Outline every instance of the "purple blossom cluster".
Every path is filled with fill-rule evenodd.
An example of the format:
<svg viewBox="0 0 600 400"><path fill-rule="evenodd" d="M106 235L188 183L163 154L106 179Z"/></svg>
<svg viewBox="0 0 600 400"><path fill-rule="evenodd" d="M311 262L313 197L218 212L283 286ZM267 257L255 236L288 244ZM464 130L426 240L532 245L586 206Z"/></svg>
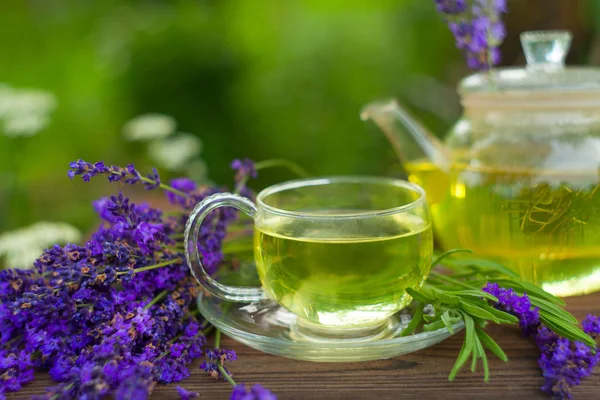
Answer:
<svg viewBox="0 0 600 400"><path fill-rule="evenodd" d="M199 367L216 379L224 377L219 368L219 363L221 366L227 374L232 375L224 365L226 361L230 361L229 362L237 360L237 356L235 351L216 348L214 349L206 349L205 354L207 361L204 361Z"/></svg>
<svg viewBox="0 0 600 400"><path fill-rule="evenodd" d="M243 159L236 159L231 163L231 167L236 173L235 177L236 189L240 194L247 197L251 197L252 193L246 186L246 181L250 178L257 178L257 173L254 162L247 158Z"/></svg>
<svg viewBox="0 0 600 400"><path fill-rule="evenodd" d="M499 47L506 35L505 28L500 16L507 11L506 0L473 0L469 8L466 0L434 0L438 11L443 14L455 39L457 48L463 51L469 68L476 69L488 69L500 62L500 54Z"/></svg>
<svg viewBox="0 0 600 400"><path fill-rule="evenodd" d="M529 297L525 294L519 295L511 289L500 288L497 284L488 283L483 290L498 298L495 307L511 314L519 318L520 325L524 334L533 337L540 352L538 363L541 369L544 380L541 390L554 398L562 399L571 397L571 389L581 384L583 378L588 377L600 359L600 353L591 348L583 343L562 338L542 323L540 321L538 308L532 307ZM594 339L600 334L600 319L589 314L582 323L583 331Z"/></svg>
<svg viewBox="0 0 600 400"><path fill-rule="evenodd" d="M596 353L588 346L577 341L573 342L565 338L561 338L549 329L541 324L535 337L535 341L541 353L538 363L542 371L544 379L544 384L541 388L542 391L556 398L571 398L571 388L580 385L583 379L591 375L594 367L599 360L600 355Z"/></svg>
<svg viewBox="0 0 600 400"><path fill-rule="evenodd" d="M482 290L498 298L498 302L495 306L498 308L513 315L519 319L519 324L525 336L533 335L537 330L540 323L539 316L539 308L535 307L532 307L529 297L525 294L521 296L516 293L513 289L500 287L498 284L488 283Z"/></svg>
<svg viewBox="0 0 600 400"><path fill-rule="evenodd" d="M257 384L253 385L251 388L247 388L245 384L240 384L234 387L230 400L276 400L277 398L275 395L261 385Z"/></svg>
<svg viewBox="0 0 600 400"><path fill-rule="evenodd" d="M108 396L123 399L146 399L157 383L179 382L189 376L191 361L205 354L209 359L233 361L237 358L232 350L204 349L206 323L198 318L194 302L199 289L189 274L182 250L182 234L191 208L205 197L220 190L216 188L199 187L192 181L185 179L174 180L172 187L161 184L157 172L144 178L132 165L125 167L106 167L102 162L93 164L80 160L71 164L70 178L80 174L86 182L96 175L106 175L111 182L143 183L149 188L162 187L168 190L169 200L179 206L179 211L165 216L162 211L145 204L134 204L121 193L94 202L94 206L103 223L84 246L71 244L49 248L38 258L31 270L0 270L0 400L8 392L19 391L23 385L33 380L35 370L47 371L58 384L36 399L99 399ZM235 212L216 211L203 227L202 237L198 244L207 265L214 271L222 261L221 244L228 224L236 218ZM195 398L197 394L178 388L181 398Z"/></svg>

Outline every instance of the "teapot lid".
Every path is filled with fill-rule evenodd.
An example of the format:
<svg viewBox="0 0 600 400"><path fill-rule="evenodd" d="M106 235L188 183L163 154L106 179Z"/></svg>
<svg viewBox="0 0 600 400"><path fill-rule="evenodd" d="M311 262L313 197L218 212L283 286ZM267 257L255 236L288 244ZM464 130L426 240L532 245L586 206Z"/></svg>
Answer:
<svg viewBox="0 0 600 400"><path fill-rule="evenodd" d="M595 94L599 97L593 101L597 107L600 100L600 69L593 67L565 67L564 62L570 46L572 37L571 33L567 31L529 31L521 34L521 42L527 62L526 68L501 68L485 72L481 72L467 77L460 82L459 91L463 97L486 97L489 101L494 97L510 97L514 100L515 96L530 101L543 95L547 101L551 95L555 104L560 99L567 100L566 94L570 102L576 96L586 95L589 101L589 95Z"/></svg>

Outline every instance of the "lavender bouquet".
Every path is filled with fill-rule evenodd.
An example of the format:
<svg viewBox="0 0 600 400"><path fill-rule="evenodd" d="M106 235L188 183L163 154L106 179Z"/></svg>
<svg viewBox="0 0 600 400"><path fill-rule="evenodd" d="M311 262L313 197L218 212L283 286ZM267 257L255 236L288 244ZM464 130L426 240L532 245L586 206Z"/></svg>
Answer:
<svg viewBox="0 0 600 400"><path fill-rule="evenodd" d="M207 359L200 365L211 377L224 379L233 385L232 399L276 399L274 395L259 384L249 387L235 382L225 365L236 359L235 351L220 349L220 332L216 332L215 348L207 348L206 335L213 329L198 314L195 303L199 288L188 272L183 253L183 230L191 208L204 198L223 189L199 185L186 178L175 179L168 185L162 182L156 170L145 177L131 165L124 168L79 160L70 165L69 177L81 176L85 182L101 174L116 183L145 185L146 189L163 189L177 211L167 213L146 204L134 204L122 193L96 201L92 204L103 222L85 245L55 246L45 250L30 270L11 269L0 271L0 399L5 399L4 393L19 391L23 385L34 380L34 370L47 371L57 384L38 399L97 399L113 396L118 399L146 399L156 384L180 382L190 375L190 365L193 359L203 356ZM233 209L222 209L212 213L203 226L199 246L206 266L213 273L224 260L222 245L228 225L237 219ZM250 160L237 160L231 165L236 172L236 191L252 197L252 191L246 187L246 180L257 175L254 165ZM199 395L177 387L182 399L190 399Z"/></svg>

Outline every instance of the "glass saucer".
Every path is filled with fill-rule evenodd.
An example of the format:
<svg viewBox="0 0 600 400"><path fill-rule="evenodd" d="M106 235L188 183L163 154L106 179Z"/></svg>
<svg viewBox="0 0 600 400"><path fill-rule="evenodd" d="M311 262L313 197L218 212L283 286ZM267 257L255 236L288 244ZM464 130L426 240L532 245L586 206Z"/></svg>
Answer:
<svg viewBox="0 0 600 400"><path fill-rule="evenodd" d="M416 333L403 337L399 335L411 320L411 310L409 306L389 319L389 334L384 338L375 338L369 341L346 339L330 339L322 341L306 340L294 334L297 317L271 300L249 303L237 303L227 302L201 293L198 299L199 310L208 321L228 336L252 348L275 355L295 359L320 362L352 362L385 359L414 352L429 347L442 341L452 335L446 328L425 332L419 329ZM459 331L463 326L462 322L454 325L454 332Z"/></svg>

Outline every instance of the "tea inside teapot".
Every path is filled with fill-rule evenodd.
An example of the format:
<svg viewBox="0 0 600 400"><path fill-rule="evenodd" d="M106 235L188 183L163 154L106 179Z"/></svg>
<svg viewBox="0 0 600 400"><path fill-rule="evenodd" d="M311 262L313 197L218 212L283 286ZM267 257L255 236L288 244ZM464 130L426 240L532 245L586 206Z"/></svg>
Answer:
<svg viewBox="0 0 600 400"><path fill-rule="evenodd" d="M476 74L463 80L460 89L464 113L442 143L420 126L396 101L372 103L363 110L362 119L372 119L384 132L393 145L410 180L424 188L430 201L436 239L443 249L464 248L472 250L476 256L502 260L525 279L540 285L546 290L560 296L580 294L600 290L600 84L600 71L592 68L562 66L570 38L566 31L525 33L522 38L529 64L527 68L512 68Z"/></svg>

